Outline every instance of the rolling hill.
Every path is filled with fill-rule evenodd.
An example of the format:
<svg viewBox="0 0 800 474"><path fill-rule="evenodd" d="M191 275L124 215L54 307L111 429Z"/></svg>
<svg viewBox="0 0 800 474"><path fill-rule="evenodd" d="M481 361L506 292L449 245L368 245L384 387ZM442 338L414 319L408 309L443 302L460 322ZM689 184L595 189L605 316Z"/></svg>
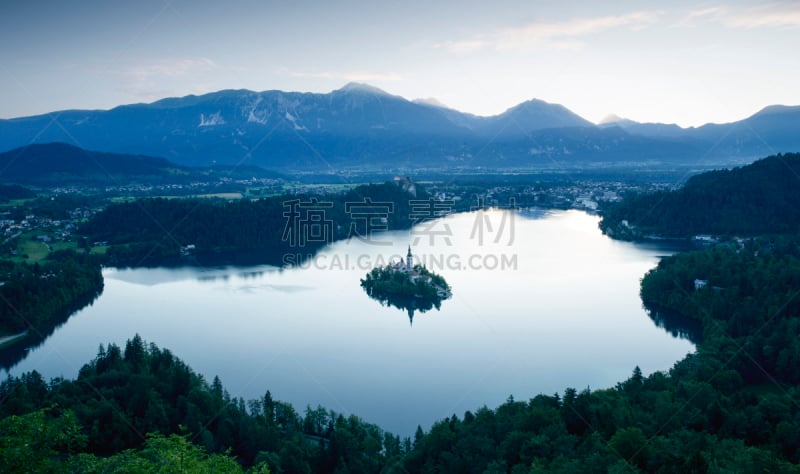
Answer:
<svg viewBox="0 0 800 474"><path fill-rule="evenodd" d="M214 176L235 176L243 174L249 177L254 175L268 177L276 177L275 173L268 172L250 167L237 168L234 173L229 169L194 168L178 165L162 158L148 156L110 153L86 150L64 143L48 143L46 144L35 144L0 153L0 183L10 183L37 186L55 186L80 184L85 185L121 185L133 183L183 183Z"/></svg>

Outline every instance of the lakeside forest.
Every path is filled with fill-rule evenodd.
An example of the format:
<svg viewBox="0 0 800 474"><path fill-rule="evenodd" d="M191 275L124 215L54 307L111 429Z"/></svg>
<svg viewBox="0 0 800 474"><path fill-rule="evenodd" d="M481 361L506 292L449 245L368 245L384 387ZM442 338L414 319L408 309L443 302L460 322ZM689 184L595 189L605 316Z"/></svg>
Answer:
<svg viewBox="0 0 800 474"><path fill-rule="evenodd" d="M655 322L674 332L692 334L698 349L667 371L644 376L638 368L613 388L598 390L566 388L562 393L509 401L496 408L482 407L444 419L404 440L379 427L320 407L299 412L290 405L273 399L267 389L260 400L232 399L218 378L208 382L165 348L159 348L134 335L124 346L103 345L73 380L45 380L35 371L0 383L0 463L10 472L150 472L182 460L184 470L279 472L800 472L800 378L795 367L800 366L800 242L796 215L788 211L777 225L770 209L792 206L791 183L781 165L796 166L798 155L780 155L735 170L698 175L678 190L640 196L632 195L605 209L601 227L616 238L636 238L662 232L681 208L687 223L664 235L686 237L702 232L718 235L719 244L665 258L642 279L641 295ZM233 250L262 250L281 238L285 222L281 198L251 202L192 201L157 199L113 204L90 219L81 230L86 246L53 253L40 263L5 262L6 275L22 275L48 292L46 282L84 281L69 294L55 285L64 301L95 294L101 287L100 264L143 265L178 259L188 243L220 255ZM392 183L358 188L340 199L408 200L407 190ZM386 227L408 228L410 210L398 207ZM343 206L337 206L335 238L343 238L348 229ZM104 254L92 252L87 242L108 241ZM64 308L55 304L35 310L44 315ZM156 222L171 223L169 238ZM687 195L703 204L686 207ZM8 333L21 328L5 322ZM641 234L619 231L632 228Z"/></svg>
<svg viewBox="0 0 800 474"><path fill-rule="evenodd" d="M622 239L637 239L649 236L685 238L701 234L750 236L763 234L794 233L800 232L800 195L797 191L800 174L800 153L787 153L771 156L748 165L727 170L710 171L693 176L678 190L641 194L631 194L621 201L604 209L601 227L608 235Z"/></svg>

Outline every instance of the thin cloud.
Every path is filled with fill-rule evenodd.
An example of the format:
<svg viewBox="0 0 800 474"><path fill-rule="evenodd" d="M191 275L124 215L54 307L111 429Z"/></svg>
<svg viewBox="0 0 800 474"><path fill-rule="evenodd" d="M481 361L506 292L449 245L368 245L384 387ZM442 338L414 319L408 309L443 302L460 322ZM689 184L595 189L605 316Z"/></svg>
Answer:
<svg viewBox="0 0 800 474"><path fill-rule="evenodd" d="M713 7L690 11L677 25L682 26L695 26L699 23L719 23L726 27L736 29L775 28L783 28L800 27L800 4L792 2L782 2L778 3L768 3L747 8L725 7Z"/></svg>
<svg viewBox="0 0 800 474"><path fill-rule="evenodd" d="M143 64L135 66L125 71L126 74L138 81L145 81L159 77L174 77L196 72L201 71L209 71L217 68L217 64L213 60L206 58L187 58L182 59L167 61L166 60L148 64Z"/></svg>
<svg viewBox="0 0 800 474"><path fill-rule="evenodd" d="M329 71L317 72L311 72L293 71L289 73L295 77L321 78L322 79L341 80L349 82L361 82L384 81L402 81L402 76L396 73L382 73L355 71L349 72L333 72Z"/></svg>
<svg viewBox="0 0 800 474"><path fill-rule="evenodd" d="M726 11L726 9L722 7L710 7L702 9L690 11L687 18L699 18L714 17L718 16Z"/></svg>
<svg viewBox="0 0 800 474"><path fill-rule="evenodd" d="M776 4L769 4L748 9L737 13L725 19L725 25L734 28L743 28L748 29L766 27L796 27L800 26L800 4L794 3L780 3Z"/></svg>
<svg viewBox="0 0 800 474"><path fill-rule="evenodd" d="M464 40L451 41L438 44L434 46L455 54L465 54L485 50L511 50L545 48L566 49L577 49L585 45L581 38L611 30L626 28L633 31L641 30L657 22L662 12L633 12L629 14L582 18L576 18L563 21L547 22L535 22L519 27L502 29L486 35Z"/></svg>
<svg viewBox="0 0 800 474"><path fill-rule="evenodd" d="M698 23L703 22L715 21L722 17L728 11L723 7L709 7L704 9L693 10L686 14L684 18L679 21L675 26L682 27L689 27L694 26Z"/></svg>
<svg viewBox="0 0 800 474"><path fill-rule="evenodd" d="M218 69L218 65L211 59L201 57L199 58L184 58L172 60L161 60L142 63L129 67L118 69L110 69L106 71L121 77L117 89L132 101L142 101L147 102L170 96L182 95L188 93L199 94L209 92L211 89L209 85L202 82L208 78L205 74Z"/></svg>
<svg viewBox="0 0 800 474"><path fill-rule="evenodd" d="M476 52L486 48L489 46L489 42L483 40L479 40L448 41L434 45L435 48L444 49L453 54L466 54Z"/></svg>

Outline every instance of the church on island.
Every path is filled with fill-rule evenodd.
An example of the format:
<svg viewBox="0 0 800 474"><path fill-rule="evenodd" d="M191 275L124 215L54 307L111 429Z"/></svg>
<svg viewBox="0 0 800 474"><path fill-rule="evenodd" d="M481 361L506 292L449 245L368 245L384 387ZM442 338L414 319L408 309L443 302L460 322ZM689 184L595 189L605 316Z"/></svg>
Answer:
<svg viewBox="0 0 800 474"><path fill-rule="evenodd" d="M392 269L396 271L401 271L407 273L414 272L413 267L413 257L410 246L409 244L407 253L405 261L401 259L392 266Z"/></svg>
<svg viewBox="0 0 800 474"><path fill-rule="evenodd" d="M451 294L450 290L434 283L428 272L423 270L422 272L414 267L414 259L409 245L405 260L401 259L391 266L391 270L397 272L401 272L407 275L410 281L413 283L420 281L424 283L435 287L438 295L441 298L449 298Z"/></svg>
<svg viewBox="0 0 800 474"><path fill-rule="evenodd" d="M369 296L385 305L390 305L407 311L413 325L413 315L415 311L424 312L434 308L438 310L442 301L451 297L451 288L443 277L432 272L423 265L414 263L414 257L409 246L405 259L401 258L397 261L373 268L360 282L361 286Z"/></svg>

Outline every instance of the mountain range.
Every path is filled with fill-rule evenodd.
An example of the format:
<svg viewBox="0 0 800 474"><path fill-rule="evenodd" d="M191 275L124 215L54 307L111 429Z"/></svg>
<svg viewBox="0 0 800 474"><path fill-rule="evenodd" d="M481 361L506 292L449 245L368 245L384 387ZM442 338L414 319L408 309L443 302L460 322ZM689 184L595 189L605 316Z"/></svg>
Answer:
<svg viewBox="0 0 800 474"><path fill-rule="evenodd" d="M800 150L800 107L770 106L745 119L731 123L681 129L678 125L642 123L619 119L595 125L562 106L535 99L520 104L496 116L481 117L450 109L432 100L410 101L365 84L352 83L326 94L273 91L226 90L202 95L163 99L152 103L126 105L107 110L69 110L28 117L0 120L0 151L35 143L66 142L88 149L125 154L159 156L183 166L252 165L283 171L312 171L434 169L551 169L588 167L722 166L745 163L763 155Z"/></svg>

